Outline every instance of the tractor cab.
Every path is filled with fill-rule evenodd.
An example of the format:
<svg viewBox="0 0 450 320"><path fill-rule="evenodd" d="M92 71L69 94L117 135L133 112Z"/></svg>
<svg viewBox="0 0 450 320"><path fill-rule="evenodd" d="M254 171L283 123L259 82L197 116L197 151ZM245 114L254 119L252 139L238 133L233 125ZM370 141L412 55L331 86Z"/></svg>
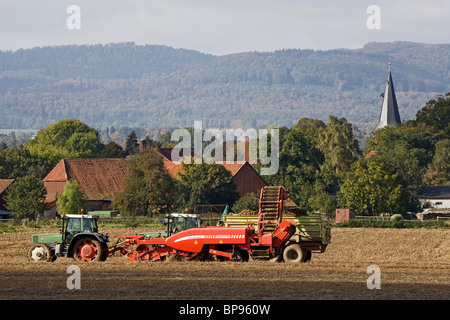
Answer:
<svg viewBox="0 0 450 320"><path fill-rule="evenodd" d="M189 229L197 227L201 227L201 220L199 215L193 214L180 214L174 213L169 215L167 225L167 235L170 236L178 232Z"/></svg>
<svg viewBox="0 0 450 320"><path fill-rule="evenodd" d="M63 221L62 228L61 232L64 243L70 243L75 235L82 233L98 233L98 226L97 222L98 218L97 216L76 214L68 214L63 217Z"/></svg>
<svg viewBox="0 0 450 320"><path fill-rule="evenodd" d="M139 235L143 235L147 238L166 238L178 232L189 229L197 227L201 227L201 222L200 215L194 214L170 213L172 214L167 215L165 219L162 218L158 220L162 224L167 226L166 232L149 232L139 233Z"/></svg>

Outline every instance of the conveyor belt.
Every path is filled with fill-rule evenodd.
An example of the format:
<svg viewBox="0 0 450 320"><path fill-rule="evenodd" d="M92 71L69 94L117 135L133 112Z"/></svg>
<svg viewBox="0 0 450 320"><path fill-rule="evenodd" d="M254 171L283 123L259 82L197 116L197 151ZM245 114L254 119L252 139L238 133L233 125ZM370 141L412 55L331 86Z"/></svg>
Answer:
<svg viewBox="0 0 450 320"><path fill-rule="evenodd" d="M264 215L264 222L262 227L264 228L264 232L271 232L275 230L278 224L281 219L282 215L284 193L284 189L280 186L265 186L261 192L259 203L259 213Z"/></svg>

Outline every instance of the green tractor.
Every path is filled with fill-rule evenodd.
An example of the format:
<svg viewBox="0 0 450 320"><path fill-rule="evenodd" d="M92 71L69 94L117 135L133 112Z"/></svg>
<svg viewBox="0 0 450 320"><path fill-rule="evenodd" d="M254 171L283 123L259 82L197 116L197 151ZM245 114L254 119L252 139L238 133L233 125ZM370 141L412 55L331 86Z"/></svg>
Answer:
<svg viewBox="0 0 450 320"><path fill-rule="evenodd" d="M172 213L167 215L166 219L160 219L160 223L167 226L166 232L147 232L141 233L138 235L143 235L148 238L166 238L180 231L196 227L201 227L201 220L199 215L195 214L176 213Z"/></svg>
<svg viewBox="0 0 450 320"><path fill-rule="evenodd" d="M28 253L29 259L34 262L49 261L55 261L57 257L71 257L76 261L86 261L90 262L97 261L102 261L106 259L106 254L108 250L108 245L109 239L107 235L98 232L98 216L78 214L71 214L63 216L61 233L38 234L30 236L33 244Z"/></svg>

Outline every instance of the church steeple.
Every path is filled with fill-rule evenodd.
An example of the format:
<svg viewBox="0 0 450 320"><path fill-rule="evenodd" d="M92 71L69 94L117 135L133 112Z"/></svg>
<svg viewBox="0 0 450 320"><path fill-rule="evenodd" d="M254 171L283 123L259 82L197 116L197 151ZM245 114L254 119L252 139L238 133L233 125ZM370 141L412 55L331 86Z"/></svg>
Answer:
<svg viewBox="0 0 450 320"><path fill-rule="evenodd" d="M388 78L386 84L385 91L383 95L383 102L380 116L379 121L375 129L376 130L381 128L387 126L391 127L401 123L394 87L392 80L391 72L390 67L391 63L389 61L389 67Z"/></svg>

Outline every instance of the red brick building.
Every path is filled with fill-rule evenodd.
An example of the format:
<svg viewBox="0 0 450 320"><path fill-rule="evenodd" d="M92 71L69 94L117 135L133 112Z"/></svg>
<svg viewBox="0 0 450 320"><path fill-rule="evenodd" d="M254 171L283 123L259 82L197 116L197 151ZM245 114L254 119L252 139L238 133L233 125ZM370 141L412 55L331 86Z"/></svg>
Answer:
<svg viewBox="0 0 450 320"><path fill-rule="evenodd" d="M77 181L81 189L88 198L87 211L100 210L109 210L114 194L119 191L123 190L125 184L126 166L126 159L62 159L55 167L44 179L44 184L47 190L46 202L49 203L57 199L57 194L64 192L64 188L68 180L72 179Z"/></svg>

